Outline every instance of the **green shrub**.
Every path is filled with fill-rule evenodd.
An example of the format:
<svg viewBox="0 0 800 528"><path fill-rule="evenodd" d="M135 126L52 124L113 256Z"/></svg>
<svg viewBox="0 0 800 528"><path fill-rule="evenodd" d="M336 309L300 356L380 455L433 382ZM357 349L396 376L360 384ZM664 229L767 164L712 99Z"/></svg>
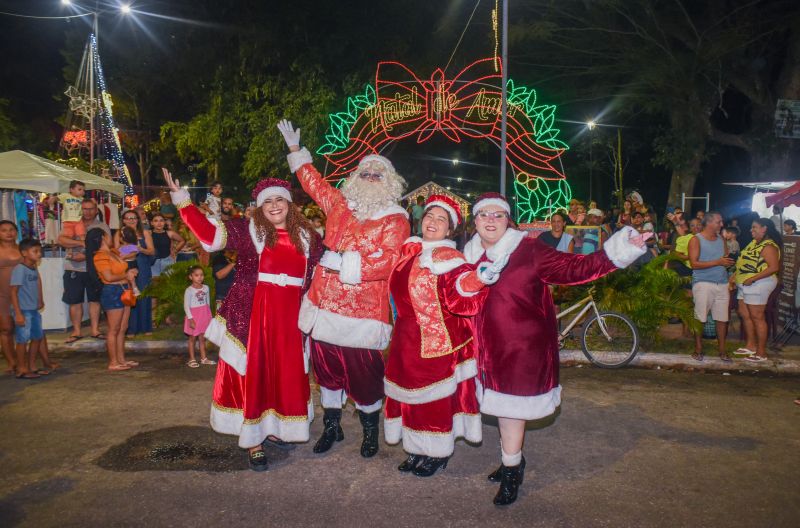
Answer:
<svg viewBox="0 0 800 528"><path fill-rule="evenodd" d="M183 303L184 293L190 282L188 278L188 269L199 264L197 260L177 262L169 267L158 277L154 277L150 285L145 288L143 294L156 299L156 306L154 316L155 324L162 324L169 318L174 322L182 321L184 317ZM202 265L205 277L204 282L209 286L211 300L215 299L215 282L211 268ZM215 303L211 302L212 314L215 310Z"/></svg>
<svg viewBox="0 0 800 528"><path fill-rule="evenodd" d="M651 342L658 342L660 338L658 330L672 318L678 318L693 331L702 331L702 325L694 317L693 303L683 286L692 279L681 277L671 269L665 269L665 263L678 257L671 255L663 255L637 269L627 269L614 272L590 284L570 288L559 298L559 302L572 303L586 296L589 288L595 287L594 297L600 309L622 313L629 316L636 324L643 340Z"/></svg>

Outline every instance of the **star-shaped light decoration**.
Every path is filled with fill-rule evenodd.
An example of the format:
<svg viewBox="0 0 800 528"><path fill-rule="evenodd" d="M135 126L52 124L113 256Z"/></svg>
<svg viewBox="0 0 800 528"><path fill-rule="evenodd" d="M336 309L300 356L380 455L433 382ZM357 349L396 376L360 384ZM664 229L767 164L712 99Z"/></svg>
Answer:
<svg viewBox="0 0 800 528"><path fill-rule="evenodd" d="M75 86L69 86L67 90L63 93L70 99L69 104L70 110L76 114L92 120L99 106L98 99L90 97L87 94L79 92Z"/></svg>

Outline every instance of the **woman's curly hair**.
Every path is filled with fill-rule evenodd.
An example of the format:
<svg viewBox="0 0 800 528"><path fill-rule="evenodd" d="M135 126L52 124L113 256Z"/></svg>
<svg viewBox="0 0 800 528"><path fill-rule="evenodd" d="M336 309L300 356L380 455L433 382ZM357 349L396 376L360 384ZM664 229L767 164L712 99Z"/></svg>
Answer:
<svg viewBox="0 0 800 528"><path fill-rule="evenodd" d="M303 229L306 232L309 245L313 244L316 238L311 235L313 228L310 222L300 211L294 204L290 202L286 221L286 229L289 235L291 241L299 253L306 253L306 248L303 241ZM261 207L257 207L254 211L252 217L258 239L264 241L266 247L273 248L277 242L278 236L277 231L273 224L267 219ZM314 248L309 247L309 252Z"/></svg>

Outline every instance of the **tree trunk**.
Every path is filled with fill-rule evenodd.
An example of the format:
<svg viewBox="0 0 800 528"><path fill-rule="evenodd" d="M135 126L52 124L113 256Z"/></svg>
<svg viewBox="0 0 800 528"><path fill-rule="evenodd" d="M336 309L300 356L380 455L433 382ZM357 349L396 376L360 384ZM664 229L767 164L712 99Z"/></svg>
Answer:
<svg viewBox="0 0 800 528"><path fill-rule="evenodd" d="M680 207L681 203L681 196L683 192L688 196L693 196L693 193L697 179L700 173L701 162L703 157L702 152L694 154L691 160L681 167L673 169L670 187L668 204L675 207ZM687 208L691 208L691 202L687 202Z"/></svg>

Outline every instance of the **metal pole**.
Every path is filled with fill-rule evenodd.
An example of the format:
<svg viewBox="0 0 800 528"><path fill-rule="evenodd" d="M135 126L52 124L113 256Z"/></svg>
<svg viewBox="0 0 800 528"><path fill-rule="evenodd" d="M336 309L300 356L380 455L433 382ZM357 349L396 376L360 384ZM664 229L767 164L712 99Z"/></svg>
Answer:
<svg viewBox="0 0 800 528"><path fill-rule="evenodd" d="M508 29L508 0L503 0L502 15L502 71L501 104L501 149L500 172L500 192L504 197L506 194L506 169L507 131L507 85L508 53L508 43L507 39Z"/></svg>
<svg viewBox="0 0 800 528"><path fill-rule="evenodd" d="M710 193L706 193L706 212L708 212L710 208Z"/></svg>
<svg viewBox="0 0 800 528"><path fill-rule="evenodd" d="M685 207L686 196L685 193L681 193L681 210L685 212L686 208Z"/></svg>
<svg viewBox="0 0 800 528"><path fill-rule="evenodd" d="M589 132L590 138L590 143L589 156L590 160L589 175L589 201L591 202L593 198L592 194L593 172L593 127L591 127Z"/></svg>

